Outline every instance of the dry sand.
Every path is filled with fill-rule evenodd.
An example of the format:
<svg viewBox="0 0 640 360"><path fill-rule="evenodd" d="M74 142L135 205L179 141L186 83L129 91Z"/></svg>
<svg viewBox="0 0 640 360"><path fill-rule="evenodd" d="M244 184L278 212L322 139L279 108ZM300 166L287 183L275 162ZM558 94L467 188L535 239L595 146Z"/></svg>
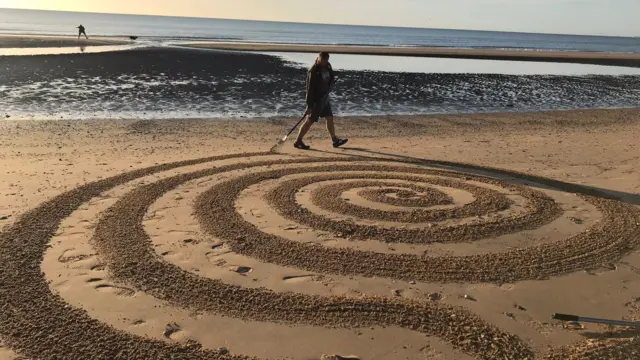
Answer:
<svg viewBox="0 0 640 360"><path fill-rule="evenodd" d="M3 300L0 315L0 358L199 358L320 359L323 354L355 355L362 359L533 359L637 359L640 340L638 331L583 324L583 329L569 329L548 318L554 312L619 319L640 319L640 144L640 109L514 114L492 114L339 119L338 131L351 139L347 149L331 149L321 126L314 128L308 142L319 151L295 152L289 143L274 154L267 151L294 120L214 121L0 121L0 227L0 290Z"/></svg>
<svg viewBox="0 0 640 360"><path fill-rule="evenodd" d="M130 41L122 39L107 38L101 37L90 37L88 40L83 37L79 39L77 37L69 36L41 36L19 35L0 35L0 48L39 48L62 47L93 46L118 45L123 45L131 43Z"/></svg>
<svg viewBox="0 0 640 360"><path fill-rule="evenodd" d="M540 51L497 50L489 49L468 49L421 47L395 47L371 46L321 45L260 44L256 43L241 44L235 43L213 43L203 42L182 45L188 47L223 50L246 51L294 52L303 52L316 53L322 50L333 53L369 55L403 56L450 58L500 60L561 62L591 64L640 67L640 54L580 52Z"/></svg>

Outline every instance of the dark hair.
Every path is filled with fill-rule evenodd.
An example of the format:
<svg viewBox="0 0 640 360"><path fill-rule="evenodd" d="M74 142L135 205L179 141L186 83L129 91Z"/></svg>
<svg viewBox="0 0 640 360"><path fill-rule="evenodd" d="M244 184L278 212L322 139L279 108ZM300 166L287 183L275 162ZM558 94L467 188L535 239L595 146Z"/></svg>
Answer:
<svg viewBox="0 0 640 360"><path fill-rule="evenodd" d="M319 54L319 58L324 59L329 59L330 56L328 52L324 51L321 51Z"/></svg>

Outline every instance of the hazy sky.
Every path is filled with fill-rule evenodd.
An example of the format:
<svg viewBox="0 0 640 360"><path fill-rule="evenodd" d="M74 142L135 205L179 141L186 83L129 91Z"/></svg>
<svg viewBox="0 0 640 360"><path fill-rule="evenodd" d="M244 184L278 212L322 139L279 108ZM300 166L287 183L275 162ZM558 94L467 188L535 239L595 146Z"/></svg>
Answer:
<svg viewBox="0 0 640 360"><path fill-rule="evenodd" d="M608 35L640 36L640 0L315 0L98 0L0 0L0 7L78 11L184 16L244 19L350 24L423 27L513 31Z"/></svg>

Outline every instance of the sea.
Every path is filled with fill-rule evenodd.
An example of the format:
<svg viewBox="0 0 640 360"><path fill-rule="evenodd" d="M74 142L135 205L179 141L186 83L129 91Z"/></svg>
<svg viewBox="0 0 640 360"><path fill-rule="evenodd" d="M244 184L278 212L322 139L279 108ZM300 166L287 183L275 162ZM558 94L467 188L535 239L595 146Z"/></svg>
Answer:
<svg viewBox="0 0 640 360"><path fill-rule="evenodd" d="M222 40L269 43L324 44L390 46L424 46L439 47L579 51L634 53L640 52L640 37L621 37L587 36L507 32L365 26L317 24L176 17L108 14L0 9L0 32L22 34L75 35L78 24L83 24L90 35L111 36L138 36L160 41L169 40Z"/></svg>
<svg viewBox="0 0 640 360"><path fill-rule="evenodd" d="M415 28L384 27L127 15L0 9L0 34L53 35L77 35L77 26L82 23L90 36L121 38L139 36L134 44L126 46L53 49L0 49L0 97L4 103L0 111L15 119L160 118L268 118L299 115L304 109L304 84L306 69L313 60L314 54L278 53L244 53L186 49L184 43L208 41L322 45L361 45L395 47L436 47L533 51L553 50L595 52L640 53L640 38ZM356 55L333 55L331 61L343 80L332 96L334 111L341 115L404 115L438 113L555 110L594 108L640 107L640 69L625 67L504 61L395 57Z"/></svg>

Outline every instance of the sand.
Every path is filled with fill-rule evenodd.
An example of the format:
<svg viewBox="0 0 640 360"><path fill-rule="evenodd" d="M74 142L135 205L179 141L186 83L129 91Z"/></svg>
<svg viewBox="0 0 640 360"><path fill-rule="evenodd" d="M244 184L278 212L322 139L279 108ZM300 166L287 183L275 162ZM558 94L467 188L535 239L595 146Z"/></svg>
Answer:
<svg viewBox="0 0 640 360"><path fill-rule="evenodd" d="M202 42L182 45L188 47L223 50L246 51L291 52L299 52L316 53L320 51L327 51L331 53L370 55L403 56L450 58L499 60L559 62L640 67L640 54L580 52L546 51L532 51L477 49L438 48L430 47L394 47L372 46L322 45L263 44L255 43L240 44L236 43L213 43Z"/></svg>
<svg viewBox="0 0 640 360"><path fill-rule="evenodd" d="M290 142L273 154L267 151L295 119L236 121L0 121L0 219L0 290L3 300L0 315L0 358L200 358L321 359L333 354L369 359L602 359L626 359L638 357L639 332L590 324L576 330L549 319L554 312L618 319L640 319L640 188L639 109L508 114L447 115L338 119L338 131L351 139L346 149L332 149L321 126L314 127L308 142L318 150L304 153L293 149Z"/></svg>
<svg viewBox="0 0 640 360"><path fill-rule="evenodd" d="M41 36L19 35L0 35L0 48L40 48L63 47L92 46L121 45L128 44L132 42L123 39L119 39L100 37L90 37L88 40L83 37L79 39L73 36Z"/></svg>

